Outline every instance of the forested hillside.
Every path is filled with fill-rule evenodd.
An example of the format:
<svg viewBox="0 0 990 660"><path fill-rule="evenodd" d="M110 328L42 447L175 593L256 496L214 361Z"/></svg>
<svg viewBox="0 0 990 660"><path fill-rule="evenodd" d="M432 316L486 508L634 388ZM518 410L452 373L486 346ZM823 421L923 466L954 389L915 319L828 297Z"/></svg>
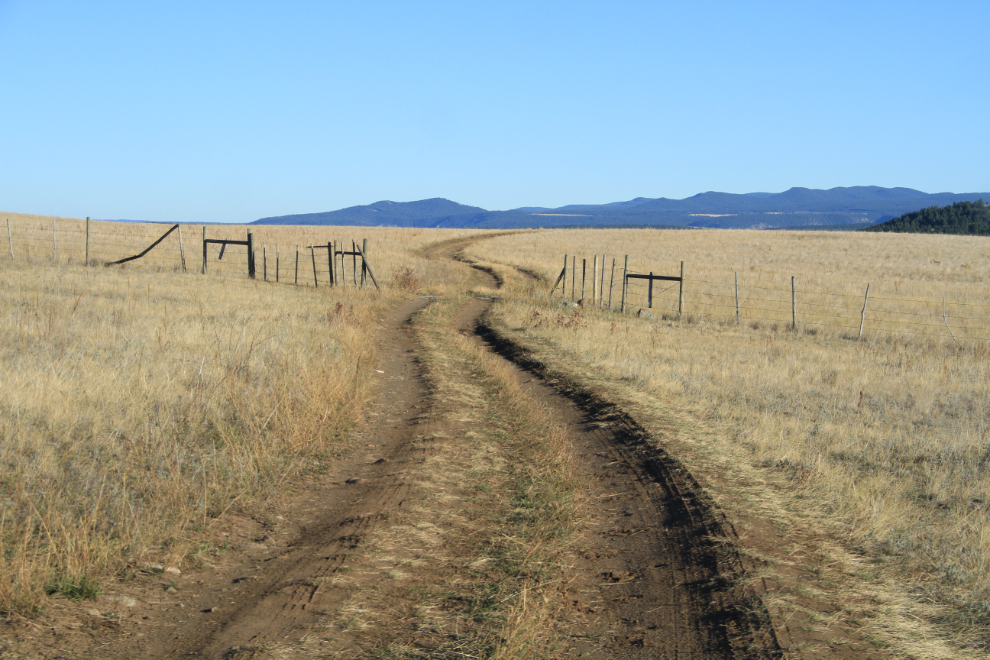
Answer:
<svg viewBox="0 0 990 660"><path fill-rule="evenodd" d="M990 235L990 210L981 199L975 202L963 201L942 207L932 206L918 211L907 213L899 217L877 225L863 229L862 231L915 233L932 233L974 235Z"/></svg>

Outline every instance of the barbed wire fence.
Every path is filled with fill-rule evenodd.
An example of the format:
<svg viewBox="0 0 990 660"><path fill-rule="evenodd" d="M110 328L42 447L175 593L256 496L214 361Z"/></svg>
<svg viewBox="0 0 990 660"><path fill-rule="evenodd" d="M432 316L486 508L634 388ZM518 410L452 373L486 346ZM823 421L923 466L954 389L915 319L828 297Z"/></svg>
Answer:
<svg viewBox="0 0 990 660"><path fill-rule="evenodd" d="M551 291L572 302L619 313L635 312L670 320L706 319L729 325L791 329L813 334L827 330L838 331L843 337L858 339L869 333L949 340L957 343L990 341L990 303L941 299L910 298L870 295L870 283L864 283L860 294L819 290L799 286L800 277L792 276L790 288L745 283L735 272L732 281L686 277L682 261L680 276L630 270L627 257L622 264L614 256L610 264L602 254L603 273L593 267L598 260L570 257Z"/></svg>

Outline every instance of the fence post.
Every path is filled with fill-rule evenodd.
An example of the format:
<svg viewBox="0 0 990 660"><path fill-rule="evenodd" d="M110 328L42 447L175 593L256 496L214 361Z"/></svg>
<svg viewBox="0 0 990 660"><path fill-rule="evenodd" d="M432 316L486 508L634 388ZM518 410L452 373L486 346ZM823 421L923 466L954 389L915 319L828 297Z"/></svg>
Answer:
<svg viewBox="0 0 990 660"><path fill-rule="evenodd" d="M56 222L53 217L53 264L57 264L57 256L56 235Z"/></svg>
<svg viewBox="0 0 990 660"><path fill-rule="evenodd" d="M859 339L863 338L862 337L865 323L865 318L868 302L869 293L870 289L870 284L868 283L865 296L864 303L861 316L861 323L859 331Z"/></svg>
<svg viewBox="0 0 990 660"><path fill-rule="evenodd" d="M586 296L586 259L582 258L582 279L581 300L584 300Z"/></svg>
<svg viewBox="0 0 990 660"><path fill-rule="evenodd" d="M296 245L295 264L295 272L294 285L298 286L298 281L299 259L299 247L300 246Z"/></svg>
<svg viewBox="0 0 990 660"><path fill-rule="evenodd" d="M186 272L186 262L184 254L184 248L181 231L181 225L178 228L178 236L180 251L180 259L181 265L183 272ZM88 254L88 239L87 241L87 256ZM87 240L88 238L88 231L87 233ZM87 263L88 261L88 255L87 257Z"/></svg>
<svg viewBox="0 0 990 660"><path fill-rule="evenodd" d="M685 261L680 261L680 275L679 290L678 313L679 317L683 312L684 287Z"/></svg>
<svg viewBox="0 0 990 660"><path fill-rule="evenodd" d="M596 293L598 277L598 258L597 253L594 257L593 267L592 288L592 305L593 307L597 300Z"/></svg>
<svg viewBox="0 0 990 660"><path fill-rule="evenodd" d="M613 261L611 271L610 285L608 303L608 310L611 311L612 307L612 295L614 284L615 263L616 261L615 257L613 257Z"/></svg>
<svg viewBox="0 0 990 660"><path fill-rule="evenodd" d="M366 258L368 246L368 240L365 238L363 241L361 253L362 257L361 285L364 286L366 282L367 275Z"/></svg>
<svg viewBox="0 0 990 660"><path fill-rule="evenodd" d="M740 325L739 298L738 281L738 272L735 272L735 298L736 314L737 326Z"/></svg>
<svg viewBox="0 0 990 660"><path fill-rule="evenodd" d="M330 271L330 286L337 286L337 282L335 277L333 275L333 244L331 241L327 241L327 267Z"/></svg>
<svg viewBox="0 0 990 660"><path fill-rule="evenodd" d="M794 276L791 275L791 330L797 330L797 295L794 291Z"/></svg>
<svg viewBox="0 0 990 660"><path fill-rule="evenodd" d="M621 293L620 314L625 312L627 293L628 280L629 262L629 256L625 255L624 267Z"/></svg>
<svg viewBox="0 0 990 660"><path fill-rule="evenodd" d="M7 227L8 241L10 253L12 261L14 261L14 254L12 248L12 242L10 228L9 219L6 220Z"/></svg>
<svg viewBox="0 0 990 660"><path fill-rule="evenodd" d="M207 228L205 224L203 227L203 251L202 270L202 274L206 275L207 271L208 244L206 243L207 237Z"/></svg>
<svg viewBox="0 0 990 660"><path fill-rule="evenodd" d="M602 261L601 276L599 284L599 309L604 305L604 285L605 267L607 258L607 254L602 254Z"/></svg>
<svg viewBox="0 0 990 660"><path fill-rule="evenodd" d="M568 256L566 253L564 256L564 265L563 270L564 274L562 280L562 297L566 302L566 280L568 260Z"/></svg>
<svg viewBox="0 0 990 660"><path fill-rule="evenodd" d="M89 255L90 235L90 218L88 215L86 218L85 231L85 261L84 265L88 267L90 259Z"/></svg>
<svg viewBox="0 0 990 660"><path fill-rule="evenodd" d="M654 274L652 271L649 273L650 277L648 281L648 308L652 310L653 288L653 282L654 284L653 275Z"/></svg>
<svg viewBox="0 0 990 660"><path fill-rule="evenodd" d="M318 289L318 285L317 270L315 256L315 247L311 245L311 254L313 270L314 278L314 287Z"/></svg>
<svg viewBox="0 0 990 660"><path fill-rule="evenodd" d="M279 244L277 243L275 244L276 254L276 283L280 282L279 281L279 271L280 259Z"/></svg>
<svg viewBox="0 0 990 660"><path fill-rule="evenodd" d="M576 255L572 257L572 269L571 267L572 281L571 299L572 303L575 300L576 292Z"/></svg>
<svg viewBox="0 0 990 660"><path fill-rule="evenodd" d="M357 253L356 242L352 239L352 282L356 285L358 284L357 273Z"/></svg>
<svg viewBox="0 0 990 660"><path fill-rule="evenodd" d="M247 234L248 267L248 277L254 279L256 276L254 254L253 234L249 231Z"/></svg>
<svg viewBox="0 0 990 660"><path fill-rule="evenodd" d="M267 251L266 242L263 242L263 281L267 282Z"/></svg>

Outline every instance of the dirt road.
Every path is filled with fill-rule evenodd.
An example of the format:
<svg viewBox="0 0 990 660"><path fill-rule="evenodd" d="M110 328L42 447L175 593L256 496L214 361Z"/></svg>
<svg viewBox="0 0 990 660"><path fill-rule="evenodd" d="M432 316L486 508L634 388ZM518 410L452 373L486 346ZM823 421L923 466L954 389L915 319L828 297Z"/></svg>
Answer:
<svg viewBox="0 0 990 660"><path fill-rule="evenodd" d="M472 296L450 301L412 300L381 322L380 393L368 418L332 471L292 496L267 520L232 519L228 534L237 551L211 566L152 584L84 645L70 636L55 641L99 658L161 658L183 656L230 658L527 656L527 649L562 657L619 658L760 658L780 655L769 619L754 593L727 587L724 577L738 568L730 540L720 536L717 515L695 482L675 461L644 442L642 429L617 409L542 380L538 366L484 323L488 301ZM565 429L575 482L582 484L582 514L553 579L530 572L513 578L523 589L504 589L525 535L517 523L519 503L499 491L519 458L512 444L499 444L507 416L496 411L497 388L483 380L470 346L499 357L504 373L518 385L529 409L542 411ZM530 625L532 641L512 646L507 621L521 619L530 585L547 610ZM476 289L499 286L498 279L485 269L473 268ZM453 258L464 245L463 240L434 247L434 258ZM511 612L498 609L511 598Z"/></svg>

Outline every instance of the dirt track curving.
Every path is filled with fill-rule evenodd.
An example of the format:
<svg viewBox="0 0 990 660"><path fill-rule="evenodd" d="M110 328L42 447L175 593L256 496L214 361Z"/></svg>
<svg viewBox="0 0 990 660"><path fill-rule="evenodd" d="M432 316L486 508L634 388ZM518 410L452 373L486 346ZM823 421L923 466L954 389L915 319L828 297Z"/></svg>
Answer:
<svg viewBox="0 0 990 660"><path fill-rule="evenodd" d="M351 440L351 449L329 473L292 497L266 525L249 520L231 523L230 533L240 550L211 568L183 574L173 585L155 584L139 595L140 605L121 615L116 631L75 647L99 658L159 658L185 656L216 658L374 657L456 657L459 653L439 650L446 641L461 633L424 625L414 594L459 579L447 566L470 566L472 548L466 543L448 542L444 561L430 562L415 544L390 541L388 561L399 569L380 570L387 538L422 539L446 519L466 518L458 523L475 533L487 514L470 496L435 498L436 491L458 487L437 481L435 456L449 456L446 470L457 471L472 454L461 418L443 413L459 405L442 398L418 362L422 349L410 320L430 303L419 298L404 305L382 323L381 385L367 425ZM572 546L561 606L552 625L560 657L623 658L761 658L781 655L767 616L755 594L728 587L726 577L738 568L731 540L723 534L717 511L678 462L645 442L643 430L617 408L577 392L560 382L545 382L542 367L488 326L483 317L490 300L470 299L456 314L456 330L509 361L526 395L566 427L581 482L588 485L586 510L579 541ZM436 245L427 253L436 258L455 258L470 238ZM501 285L495 274L475 266L495 286ZM377 607L389 616L363 616ZM402 647L404 656L385 651Z"/></svg>

